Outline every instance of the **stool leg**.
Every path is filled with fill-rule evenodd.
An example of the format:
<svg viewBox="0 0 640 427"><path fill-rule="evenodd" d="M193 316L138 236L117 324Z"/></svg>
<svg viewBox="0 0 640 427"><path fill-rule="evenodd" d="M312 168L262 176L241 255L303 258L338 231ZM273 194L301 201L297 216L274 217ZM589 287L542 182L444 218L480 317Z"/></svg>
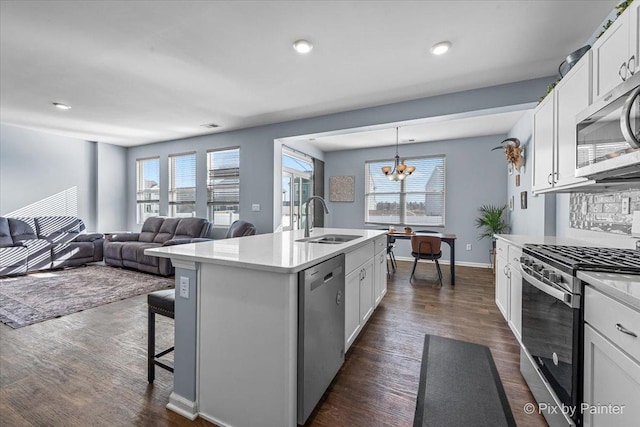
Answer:
<svg viewBox="0 0 640 427"><path fill-rule="evenodd" d="M148 382L153 385L155 374L155 365L154 361L155 357L155 314L150 309L148 312Z"/></svg>

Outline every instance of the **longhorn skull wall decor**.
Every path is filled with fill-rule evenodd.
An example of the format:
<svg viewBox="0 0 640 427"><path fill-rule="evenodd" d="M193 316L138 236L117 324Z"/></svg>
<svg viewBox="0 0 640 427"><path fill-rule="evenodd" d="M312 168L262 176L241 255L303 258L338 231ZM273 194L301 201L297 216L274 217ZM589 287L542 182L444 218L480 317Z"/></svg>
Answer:
<svg viewBox="0 0 640 427"><path fill-rule="evenodd" d="M520 142L518 138L507 138L500 143L503 144L507 141L507 145L502 145L495 147L490 151L493 151L499 149L504 149L505 151L506 158L514 167L519 172L521 167L524 166L524 147L520 147Z"/></svg>

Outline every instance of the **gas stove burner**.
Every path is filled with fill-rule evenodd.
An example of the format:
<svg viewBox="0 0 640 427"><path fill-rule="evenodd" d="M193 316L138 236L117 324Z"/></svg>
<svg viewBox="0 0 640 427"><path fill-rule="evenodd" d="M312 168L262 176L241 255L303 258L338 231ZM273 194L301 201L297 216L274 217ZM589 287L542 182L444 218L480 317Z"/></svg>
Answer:
<svg viewBox="0 0 640 427"><path fill-rule="evenodd" d="M640 251L627 249L592 247L526 244L522 252L544 261L574 275L577 270L599 271L606 272L615 272L635 274L640 274Z"/></svg>

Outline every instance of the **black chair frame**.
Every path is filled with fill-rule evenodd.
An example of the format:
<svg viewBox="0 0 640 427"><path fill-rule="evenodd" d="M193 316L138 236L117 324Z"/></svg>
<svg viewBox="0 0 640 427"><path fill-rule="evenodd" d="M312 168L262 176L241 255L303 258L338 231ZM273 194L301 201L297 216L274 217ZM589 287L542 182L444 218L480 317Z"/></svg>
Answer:
<svg viewBox="0 0 640 427"><path fill-rule="evenodd" d="M155 315L157 314L172 318L174 318L174 312L149 304L148 308L148 380L149 384L153 384L155 377L155 366L158 366L170 372L175 372L171 362L159 360L162 357L174 351L175 347L173 346L156 354L155 351Z"/></svg>

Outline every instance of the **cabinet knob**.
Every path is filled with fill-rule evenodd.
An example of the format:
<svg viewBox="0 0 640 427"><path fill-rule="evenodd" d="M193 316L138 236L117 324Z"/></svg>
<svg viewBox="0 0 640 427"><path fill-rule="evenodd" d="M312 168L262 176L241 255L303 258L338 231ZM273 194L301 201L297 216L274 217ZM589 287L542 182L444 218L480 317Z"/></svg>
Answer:
<svg viewBox="0 0 640 427"><path fill-rule="evenodd" d="M553 184L552 179L553 173L550 173L548 176L548 182L549 184Z"/></svg>
<svg viewBox="0 0 640 427"><path fill-rule="evenodd" d="M627 70L629 71L630 75L633 75L635 73L635 69L636 61L635 55L632 55L629 59L627 63ZM632 63L633 61L633 66L631 65Z"/></svg>

